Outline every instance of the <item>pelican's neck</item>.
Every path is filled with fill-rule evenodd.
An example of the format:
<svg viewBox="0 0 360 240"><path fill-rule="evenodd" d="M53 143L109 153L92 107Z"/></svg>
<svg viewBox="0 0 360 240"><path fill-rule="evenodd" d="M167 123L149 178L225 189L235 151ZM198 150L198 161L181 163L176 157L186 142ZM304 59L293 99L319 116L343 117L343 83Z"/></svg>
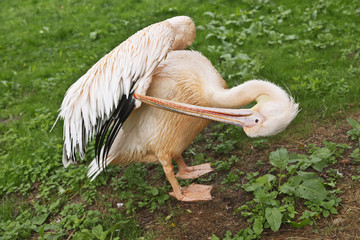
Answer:
<svg viewBox="0 0 360 240"><path fill-rule="evenodd" d="M184 16L178 16L166 20L173 28L175 33L175 37L173 45L172 50L180 50L184 49L192 44L195 38L196 32L196 30L195 25L190 17Z"/></svg>
<svg viewBox="0 0 360 240"><path fill-rule="evenodd" d="M289 101L289 98L286 92L275 84L266 81L260 80L251 80L230 89L217 89L213 92L212 97L210 101L213 106L224 108L238 108L247 105L256 100L258 102L263 100L266 101L270 100L275 101Z"/></svg>

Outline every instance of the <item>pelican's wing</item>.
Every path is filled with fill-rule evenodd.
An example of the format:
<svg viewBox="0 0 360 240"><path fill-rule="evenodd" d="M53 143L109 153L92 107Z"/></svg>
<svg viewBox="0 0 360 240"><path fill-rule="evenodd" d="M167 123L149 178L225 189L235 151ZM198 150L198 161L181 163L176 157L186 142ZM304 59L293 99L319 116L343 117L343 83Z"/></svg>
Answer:
<svg viewBox="0 0 360 240"><path fill-rule="evenodd" d="M166 56L168 52L172 47L174 41L175 35L173 28L168 22L164 21L150 26L139 31L102 58L94 65L79 79L69 88L65 96L60 109L59 117L64 119L64 138L63 163L66 168L70 163L75 161L75 151L78 151L81 158L84 156L88 142L96 134L104 135L98 140L101 140L106 134L105 130L111 126L113 117L121 117L124 122L134 107L134 103L131 94L137 85L149 86L154 69ZM102 127L105 123L107 127Z"/></svg>

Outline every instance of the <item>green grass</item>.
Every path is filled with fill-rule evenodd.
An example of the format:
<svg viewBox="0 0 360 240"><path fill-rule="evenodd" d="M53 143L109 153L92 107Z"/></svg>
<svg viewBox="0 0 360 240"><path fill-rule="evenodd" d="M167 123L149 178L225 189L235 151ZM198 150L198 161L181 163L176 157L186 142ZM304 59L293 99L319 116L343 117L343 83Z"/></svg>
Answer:
<svg viewBox="0 0 360 240"><path fill-rule="evenodd" d="M2 1L0 11L0 124L0 191L1 196L0 215L0 232L6 233L4 239L37 237L56 238L89 236L100 239L102 235L114 239L121 235L125 238L134 239L139 237L152 238L151 233L137 232L135 216L139 209L147 208L153 211L168 201L169 184L163 180L159 185L157 179L164 179L163 175L146 178L147 165L133 165L128 168L110 168L107 175L102 175L92 184L86 178L87 164L93 156L93 148L90 147L87 157L80 165L64 169L61 164L62 134L61 123L57 125L53 132L49 132L67 88L82 75L101 57L138 30L150 24L177 15L189 15L197 26L197 37L191 49L199 51L209 58L231 87L251 78L267 79L288 89L300 104L301 111L290 133L303 135L303 126L317 119L335 118L351 111L357 111L360 93L360 52L358 20L360 16L360 3L356 1L314 1L310 3L302 1L273 1L265 0L223 1L219 0L207 1L108 1L104 0L90 1L25 1ZM212 132L222 131L227 134L215 134L209 140L207 150L219 155L229 155L244 137L240 129L219 125ZM215 166L225 170L229 183L237 181L236 174L228 171L235 162L235 157L228 167L224 158ZM126 212L120 212L106 204L108 198L116 198L125 202ZM101 189L108 184L113 188L121 191L108 191L109 196L101 196ZM89 214L94 217L92 222L85 222L84 216ZM129 228L122 228L117 222L127 222ZM203 156L198 158L199 162L211 160ZM355 129L350 134L354 138L359 136ZM257 141L259 147L265 143ZM212 142L222 142L219 146ZM161 168L153 167L161 173ZM287 132L280 136L286 138ZM358 157L354 149L354 158Z"/></svg>

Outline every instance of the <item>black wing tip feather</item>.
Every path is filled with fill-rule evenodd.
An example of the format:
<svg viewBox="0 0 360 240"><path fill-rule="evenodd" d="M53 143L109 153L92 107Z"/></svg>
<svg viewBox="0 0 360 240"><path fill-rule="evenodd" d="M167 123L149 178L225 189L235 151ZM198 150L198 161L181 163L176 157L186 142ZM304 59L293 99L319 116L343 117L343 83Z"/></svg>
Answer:
<svg viewBox="0 0 360 240"><path fill-rule="evenodd" d="M75 164L77 163L76 154L75 156L75 151L73 151L72 156L69 158L66 151L66 146L64 143L63 147L63 151L62 162L64 167L67 168L71 163Z"/></svg>
<svg viewBox="0 0 360 240"><path fill-rule="evenodd" d="M110 117L97 132L95 144L95 155L98 165L103 167L100 167L105 170L106 169L106 165L105 161L107 157L113 143L115 139L123 124L131 113L135 106L135 99L133 96L133 92L131 92L128 98L124 95L119 101L117 108L113 112Z"/></svg>

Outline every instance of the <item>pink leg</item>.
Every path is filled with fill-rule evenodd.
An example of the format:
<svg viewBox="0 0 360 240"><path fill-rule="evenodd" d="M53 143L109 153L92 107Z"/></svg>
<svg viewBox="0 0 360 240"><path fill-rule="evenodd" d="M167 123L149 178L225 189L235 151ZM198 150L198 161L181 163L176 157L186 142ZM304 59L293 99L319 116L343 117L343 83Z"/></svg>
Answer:
<svg viewBox="0 0 360 240"><path fill-rule="evenodd" d="M183 179L192 179L197 178L205 174L213 171L209 163L207 163L195 166L189 167L186 165L181 156L180 156L176 158L176 160L178 167L179 171L176 175L176 177Z"/></svg>
<svg viewBox="0 0 360 240"><path fill-rule="evenodd" d="M204 185L192 184L188 187L185 187L181 188L174 174L173 166L171 163L171 159L167 161L163 161L165 160L163 159L160 161L163 167L165 173L174 191L170 193L170 195L181 201L192 201L211 200L212 198L210 192L213 187Z"/></svg>

